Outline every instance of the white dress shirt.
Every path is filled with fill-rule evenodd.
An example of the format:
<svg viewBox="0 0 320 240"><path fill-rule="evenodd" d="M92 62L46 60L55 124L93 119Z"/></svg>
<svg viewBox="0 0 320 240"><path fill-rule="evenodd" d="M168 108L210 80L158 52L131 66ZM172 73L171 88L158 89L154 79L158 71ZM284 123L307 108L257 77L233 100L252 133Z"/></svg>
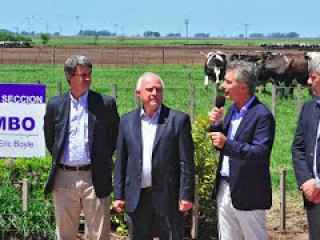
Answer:
<svg viewBox="0 0 320 240"><path fill-rule="evenodd" d="M141 122L142 144L143 155L142 158L142 165L141 184L141 188L151 187L152 185L152 159L153 145L156 133L160 112L160 108L155 112L151 118L146 115L142 107L141 109L141 114L140 112Z"/></svg>
<svg viewBox="0 0 320 240"><path fill-rule="evenodd" d="M255 96L251 96L253 97L243 106L239 112L238 112L237 108L235 104L232 105L233 109L233 112L232 119L229 126L228 132L227 139L234 140L235 135L237 130L239 126L249 107L255 98ZM221 176L226 176L228 177L230 173L229 160L229 156L224 155L223 158L222 165L220 173L221 173Z"/></svg>
<svg viewBox="0 0 320 240"><path fill-rule="evenodd" d="M88 91L84 94L77 101L70 92L70 111L69 122L68 135L63 153L62 158L60 162L66 165L71 166L87 165L91 163L90 158L88 139Z"/></svg>

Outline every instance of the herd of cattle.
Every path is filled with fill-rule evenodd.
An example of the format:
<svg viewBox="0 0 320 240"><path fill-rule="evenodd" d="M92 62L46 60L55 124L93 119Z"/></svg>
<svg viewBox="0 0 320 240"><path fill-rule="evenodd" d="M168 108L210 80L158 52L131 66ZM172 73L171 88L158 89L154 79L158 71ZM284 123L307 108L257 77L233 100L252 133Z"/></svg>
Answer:
<svg viewBox="0 0 320 240"><path fill-rule="evenodd" d="M311 58L318 56L320 56L320 52L308 52L301 56L287 56L281 53L264 52L242 53L235 53L228 56L222 52L209 52L206 56L207 58L204 65L204 71L205 77L204 84L207 89L210 78L214 83L219 84L224 77L228 62L228 61L241 60L252 62L256 65L258 73L258 81L260 86L264 86L264 92L265 90L265 85L269 82L277 85L280 90L280 98L287 97L293 94L293 84L295 79L298 84L300 84L306 87L309 74L308 73L308 65Z"/></svg>

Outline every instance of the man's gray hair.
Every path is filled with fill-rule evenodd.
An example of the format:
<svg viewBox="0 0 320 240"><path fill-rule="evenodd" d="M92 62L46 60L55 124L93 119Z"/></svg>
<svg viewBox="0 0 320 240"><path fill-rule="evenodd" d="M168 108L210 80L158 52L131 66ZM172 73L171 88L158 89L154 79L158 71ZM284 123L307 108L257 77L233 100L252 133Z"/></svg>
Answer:
<svg viewBox="0 0 320 240"><path fill-rule="evenodd" d="M136 91L140 91L141 89L142 81L145 77L149 75L153 75L154 77L159 78L159 79L161 83L163 89L164 87L164 83L162 79L157 74L150 72L145 72L145 73L141 75L141 76L138 80L137 84L136 85Z"/></svg>
<svg viewBox="0 0 320 240"><path fill-rule="evenodd" d="M308 63L308 71L310 75L312 72L316 72L319 76L320 74L320 56L315 56L317 57L313 57Z"/></svg>
<svg viewBox="0 0 320 240"><path fill-rule="evenodd" d="M247 85L249 90L249 92L252 96L254 94L256 85L257 85L258 79L258 69L255 64L252 63L247 61L239 60L229 62L227 67L227 71L231 71L229 70L235 71L236 79L237 82L243 83Z"/></svg>
<svg viewBox="0 0 320 240"><path fill-rule="evenodd" d="M69 57L66 61L64 65L64 71L66 76L74 76L75 74L77 65L79 65L87 67L91 69L92 69L92 64L90 60L85 56L78 55L74 55L74 56Z"/></svg>

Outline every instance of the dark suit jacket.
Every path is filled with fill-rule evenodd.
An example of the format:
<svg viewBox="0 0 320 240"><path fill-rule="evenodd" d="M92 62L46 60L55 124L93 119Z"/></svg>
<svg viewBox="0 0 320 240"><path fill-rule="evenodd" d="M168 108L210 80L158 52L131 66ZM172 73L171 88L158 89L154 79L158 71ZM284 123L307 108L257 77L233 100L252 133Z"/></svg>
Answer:
<svg viewBox="0 0 320 240"><path fill-rule="evenodd" d="M194 148L189 117L184 113L170 109L162 105L153 146L152 171L152 197L155 209L159 213L167 215L171 212L178 210L178 199L194 201L194 157L193 159ZM126 205L126 212L133 212L136 208L139 201L141 185L142 161L141 126L140 107L122 117L120 121L119 134L117 144L115 170L114 197L119 200L124 200Z"/></svg>
<svg viewBox="0 0 320 240"><path fill-rule="evenodd" d="M88 97L88 128L89 146L91 155L92 175L93 183L97 197L102 198L108 196L112 191L112 156L115 150L116 142L118 131L119 118L116 104L113 98L108 96L104 96L98 93L89 90ZM65 145L68 136L68 132L70 109L70 99L69 92L59 96L57 96L49 100L44 120L44 129L46 145L52 156L52 167L47 184L45 188L45 194L51 193L54 186L55 177Z"/></svg>
<svg viewBox="0 0 320 240"><path fill-rule="evenodd" d="M218 168L216 174L216 178L213 190L213 198L217 195L221 178L220 172L223 156L226 155L230 157L230 184L231 197L233 205L236 209L243 210L268 209L272 204L272 192L269 168L269 161L275 133L275 122L270 110L256 98L255 98L241 122L233 140L228 139L221 151ZM233 109L231 106L227 111L223 125L215 126L211 126L210 131L220 131L227 137L230 122L232 118Z"/></svg>
<svg viewBox="0 0 320 240"><path fill-rule="evenodd" d="M317 133L317 129L320 117L320 108L317 104L316 100L312 100L305 103L302 108L300 114L295 135L292 145L292 154L293 166L299 188L303 183L312 178L314 178L313 169L313 162L314 156L315 144ZM315 205L304 197L305 206L308 208ZM319 175L320 169L320 156L317 156L317 169Z"/></svg>

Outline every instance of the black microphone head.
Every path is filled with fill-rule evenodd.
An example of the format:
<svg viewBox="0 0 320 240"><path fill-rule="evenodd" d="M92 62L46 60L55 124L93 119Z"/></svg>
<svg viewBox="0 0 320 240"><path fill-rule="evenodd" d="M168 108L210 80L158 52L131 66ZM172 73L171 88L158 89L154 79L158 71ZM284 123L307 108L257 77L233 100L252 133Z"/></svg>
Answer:
<svg viewBox="0 0 320 240"><path fill-rule="evenodd" d="M225 97L221 95L218 95L216 98L215 102L215 106L218 108L224 107L225 103Z"/></svg>

